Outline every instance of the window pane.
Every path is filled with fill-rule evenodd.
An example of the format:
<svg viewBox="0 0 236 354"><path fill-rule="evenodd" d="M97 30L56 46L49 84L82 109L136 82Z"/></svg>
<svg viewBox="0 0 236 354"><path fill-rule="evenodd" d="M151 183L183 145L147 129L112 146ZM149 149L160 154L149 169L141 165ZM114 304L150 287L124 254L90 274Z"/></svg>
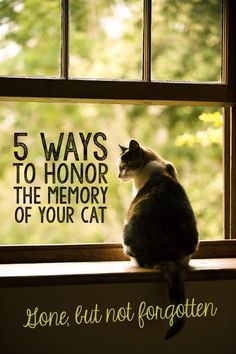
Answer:
<svg viewBox="0 0 236 354"><path fill-rule="evenodd" d="M135 138L143 145L153 148L166 159L173 162L177 169L180 181L187 191L197 218L201 239L222 239L222 130L221 109L201 107L166 107L141 105L76 104L42 103L0 103L0 205L1 223L0 244L27 244L95 242L121 242L123 225L127 210L132 199L131 183L121 183L117 177L117 160L120 153L118 144L127 145L131 138ZM50 150L50 143L55 143L55 152L51 149L51 161L47 161L40 132L44 134L47 147L45 151ZM17 132L29 134L16 137L14 149L13 136ZM17 158L23 158L28 150L28 155L25 161ZM30 216L26 222L26 207ZM25 192L23 188L14 189L14 187L26 187ZM12 163L24 164L18 167ZM81 179L75 173L76 169ZM70 217L73 208L74 214ZM17 203L17 192L19 199Z"/></svg>
<svg viewBox="0 0 236 354"><path fill-rule="evenodd" d="M101 1L82 1L72 0L70 7L70 15L71 19L70 28L70 76L80 78L102 78L125 79L141 79L142 40L142 0L137 0L127 1L123 0Z"/></svg>
<svg viewBox="0 0 236 354"><path fill-rule="evenodd" d="M0 2L0 75L7 76L58 76L60 64L60 1L54 0L47 1L35 0L4 0Z"/></svg>
<svg viewBox="0 0 236 354"><path fill-rule="evenodd" d="M155 80L175 80L198 81L221 81L221 67L222 15L222 7L221 0L211 0L207 1L201 0L194 0L190 1L186 0L175 1L161 0L153 0L152 39L152 78Z"/></svg>

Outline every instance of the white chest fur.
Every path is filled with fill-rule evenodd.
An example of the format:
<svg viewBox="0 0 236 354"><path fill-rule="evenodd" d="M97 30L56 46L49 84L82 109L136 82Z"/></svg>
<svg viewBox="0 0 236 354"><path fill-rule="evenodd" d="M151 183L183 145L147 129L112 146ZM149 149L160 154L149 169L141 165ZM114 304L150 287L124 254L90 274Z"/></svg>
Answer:
<svg viewBox="0 0 236 354"><path fill-rule="evenodd" d="M164 167L159 161L151 161L145 165L142 169L138 171L134 179L133 184L133 197L135 197L140 189L143 187L150 177L151 173L155 171L160 171L158 172L163 173Z"/></svg>

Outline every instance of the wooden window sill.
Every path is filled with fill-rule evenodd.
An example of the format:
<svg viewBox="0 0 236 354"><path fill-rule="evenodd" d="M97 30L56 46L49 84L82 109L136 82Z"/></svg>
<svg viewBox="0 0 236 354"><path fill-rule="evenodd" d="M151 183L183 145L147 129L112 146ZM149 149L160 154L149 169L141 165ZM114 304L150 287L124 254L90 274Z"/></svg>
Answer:
<svg viewBox="0 0 236 354"><path fill-rule="evenodd" d="M0 286L14 286L47 285L93 283L140 282L144 282L163 281L163 276L161 272L156 270L143 268L135 266L129 261L106 261L104 262L74 262L52 263L45 263L5 264L0 264ZM211 259L194 259L190 262L191 267L186 273L186 281L205 280L215 280L236 279L236 258L213 258Z"/></svg>
<svg viewBox="0 0 236 354"><path fill-rule="evenodd" d="M41 245L4 245L0 246L0 264L7 263L11 264L16 263L51 263L60 262L58 263L67 262L102 262L106 261L110 262L117 261L128 261L129 257L124 254L122 243L96 243L94 244L90 243L88 244L75 244ZM223 239L225 240L200 241L198 249L194 257L198 259L215 258L234 258L236 255L236 239Z"/></svg>

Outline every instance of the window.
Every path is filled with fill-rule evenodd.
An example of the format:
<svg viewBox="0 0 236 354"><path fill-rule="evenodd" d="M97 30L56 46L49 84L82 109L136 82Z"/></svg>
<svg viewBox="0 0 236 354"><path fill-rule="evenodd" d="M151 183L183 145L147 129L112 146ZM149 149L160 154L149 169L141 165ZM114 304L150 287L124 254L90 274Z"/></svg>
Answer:
<svg viewBox="0 0 236 354"><path fill-rule="evenodd" d="M29 101L50 101L51 103L39 103L45 107L45 112L61 104L52 102L66 102L69 116L71 107L79 107L78 103L86 102L82 107L89 107L91 118L93 107L90 103L102 103L103 111L109 111L110 104L118 106L122 104L127 110L131 109L137 117L143 111L149 110L150 116L161 107L169 105L169 111L175 110L175 114L190 110L195 106L202 107L210 107L201 111L200 107L198 117L203 113L209 115L202 115L202 121L216 119L221 106L224 110L224 140L224 190L223 233L225 239L232 239L236 237L235 218L235 158L235 111L234 104L236 99L235 92L234 45L235 25L231 18L235 5L232 1L223 1L223 23L222 72L221 81L217 78L202 80L215 82L197 82L153 81L157 78L166 79L165 77L155 77L154 72L156 63L151 61L151 49L155 50L155 44L151 38L151 18L155 18L155 13L152 9L152 1L143 1L143 49L142 72L140 78L137 72L128 77L118 74L112 75L111 79L126 79L122 81L110 80L102 80L106 74L101 74L100 80L76 79L69 76L79 76L79 72L74 64L77 56L80 62L83 58L78 53L75 43L77 35L79 40L83 41L82 31L75 31L77 11L73 12L70 24L69 17L69 1L62 1L61 66L61 77L56 79L50 78L0 77L0 92L2 99L7 102L12 100L25 101L30 103L4 103L5 110L11 111L13 106L21 107L21 116L19 122L26 119L23 115L27 108L36 104ZM96 248L95 246L78 246L67 245L63 246L45 246L44 251L49 250L44 257L45 260L53 260L61 251L66 259L70 260L79 253L83 259L87 259L85 254L93 253ZM9 259L7 255L14 250L16 258L32 259L35 252L43 247L20 246L15 248L6 246L1 248L3 259ZM211 243L205 243L205 250L202 254L207 256L214 245L215 255L230 254L232 250L227 243L208 241ZM101 245L97 247L104 250L102 258L117 257L121 249L117 246ZM189 140L197 141L196 135L193 131L188 134L179 134L176 144L186 146ZM131 1L129 7L140 12L140 1ZM97 72L93 66L94 60L92 55L91 74L82 76L89 78L94 76ZM24 1L13 11L21 13L24 9L24 5L31 1ZM112 7L107 9L106 20L110 20L112 11ZM118 59L118 65L113 72L120 72L122 66ZM128 11L126 17L122 15L120 21L129 21ZM71 37L75 34L70 47L69 42L69 33ZM213 3L221 7L220 0ZM41 259L38 253L33 260ZM153 10L158 5L153 0ZM165 5L165 1L159 1L159 4ZM128 36L130 29L123 35ZM71 0L71 7L76 6ZM173 108L172 104L180 107ZM57 123L51 121L52 126ZM114 2L115 7L119 2ZM134 78L139 80L129 81ZM124 6L126 2L120 2ZM69 31L69 23L71 27L71 31ZM87 18L91 15L93 8ZM156 56L158 60L158 51ZM107 58L103 65L105 66ZM136 25L140 25L139 21Z"/></svg>
<svg viewBox="0 0 236 354"><path fill-rule="evenodd" d="M124 218L132 198L132 185L118 182L116 162L120 153L118 144L126 144L133 136L145 146L150 146L174 163L178 171L180 180L186 189L196 213L201 239L223 239L222 218L216 218L222 214L223 196L222 155L222 113L219 108L180 106L175 107L143 105L89 104L18 102L1 103L0 112L4 118L0 127L2 134L1 146L4 154L1 160L2 182L0 186L1 194L0 208L3 217L1 225L0 244L45 244L99 242L119 242L121 238ZM51 154L48 160L46 153L49 149L50 144L54 144L59 156ZM27 158L22 160L16 155L23 152L21 143L27 147ZM26 221L21 214L27 205L30 209L30 217ZM13 147L13 135L16 131L27 135L15 135L17 141ZM103 145L108 153L106 157L97 142ZM34 199L31 195L35 190L40 197ZM206 185L204 194L208 197L203 199L202 184ZM101 160L95 158L94 153L101 155ZM105 172L105 178L100 179L99 174ZM73 212L70 218L66 218L69 212ZM72 149L74 144L76 148L76 155ZM69 151L66 149L69 140ZM82 140L87 140L86 146ZM36 176L32 178L33 170Z"/></svg>
<svg viewBox="0 0 236 354"><path fill-rule="evenodd" d="M126 1L117 1L113 0L108 2L101 1L93 2L80 2L73 0L70 3L70 45L69 76L75 78L97 78L124 79L128 80L141 79L142 27L142 1L138 0ZM125 56L120 54L125 52ZM126 59L133 58L130 60Z"/></svg>
<svg viewBox="0 0 236 354"><path fill-rule="evenodd" d="M152 77L156 80L174 80L197 81L221 82L221 66L222 48L221 44L222 32L222 2L217 0L203 1L188 1L184 0L171 2L164 0L154 0L152 7Z"/></svg>
<svg viewBox="0 0 236 354"><path fill-rule="evenodd" d="M1 19L0 20L0 40L1 44L0 51L0 75L11 76L25 76L46 77L44 76L54 77L59 76L60 70L60 2L55 0L48 2L47 7L40 6L40 2L27 0L23 1L4 1L0 2Z"/></svg>

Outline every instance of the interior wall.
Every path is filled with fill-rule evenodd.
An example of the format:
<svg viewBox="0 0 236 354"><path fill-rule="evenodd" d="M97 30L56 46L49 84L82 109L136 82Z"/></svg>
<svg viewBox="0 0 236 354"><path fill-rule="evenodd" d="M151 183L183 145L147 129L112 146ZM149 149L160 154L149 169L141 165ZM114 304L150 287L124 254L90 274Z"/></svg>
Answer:
<svg viewBox="0 0 236 354"><path fill-rule="evenodd" d="M13 287L0 288L0 339L1 353L6 354L68 354L77 353L90 354L94 353L99 354L141 354L146 353L171 354L175 353L188 354L231 354L235 353L236 343L236 280L225 280L223 281L198 281L186 283L186 296L191 302L194 297L195 304L212 302L217 311L214 317L210 315L193 318L188 318L184 329L172 339L165 341L164 337L169 325L167 319L148 320L144 318L144 327L140 329L138 319L138 310L144 300L148 306L168 307L168 295L165 283L138 283L75 285L57 286ZM39 319L39 313L51 311L61 315L61 325L56 326L54 321L50 325L42 326L46 314L41 314L41 323L32 328ZM111 317L106 321L106 311L112 307L119 311L119 320L113 322ZM95 323L75 323L76 308L81 310L80 316L77 317L77 322L83 321L84 310L87 310L87 321ZM29 316L29 309L32 314L37 306L38 310L36 316ZM64 315L69 316L67 323ZM91 313L91 309L96 310Z"/></svg>

